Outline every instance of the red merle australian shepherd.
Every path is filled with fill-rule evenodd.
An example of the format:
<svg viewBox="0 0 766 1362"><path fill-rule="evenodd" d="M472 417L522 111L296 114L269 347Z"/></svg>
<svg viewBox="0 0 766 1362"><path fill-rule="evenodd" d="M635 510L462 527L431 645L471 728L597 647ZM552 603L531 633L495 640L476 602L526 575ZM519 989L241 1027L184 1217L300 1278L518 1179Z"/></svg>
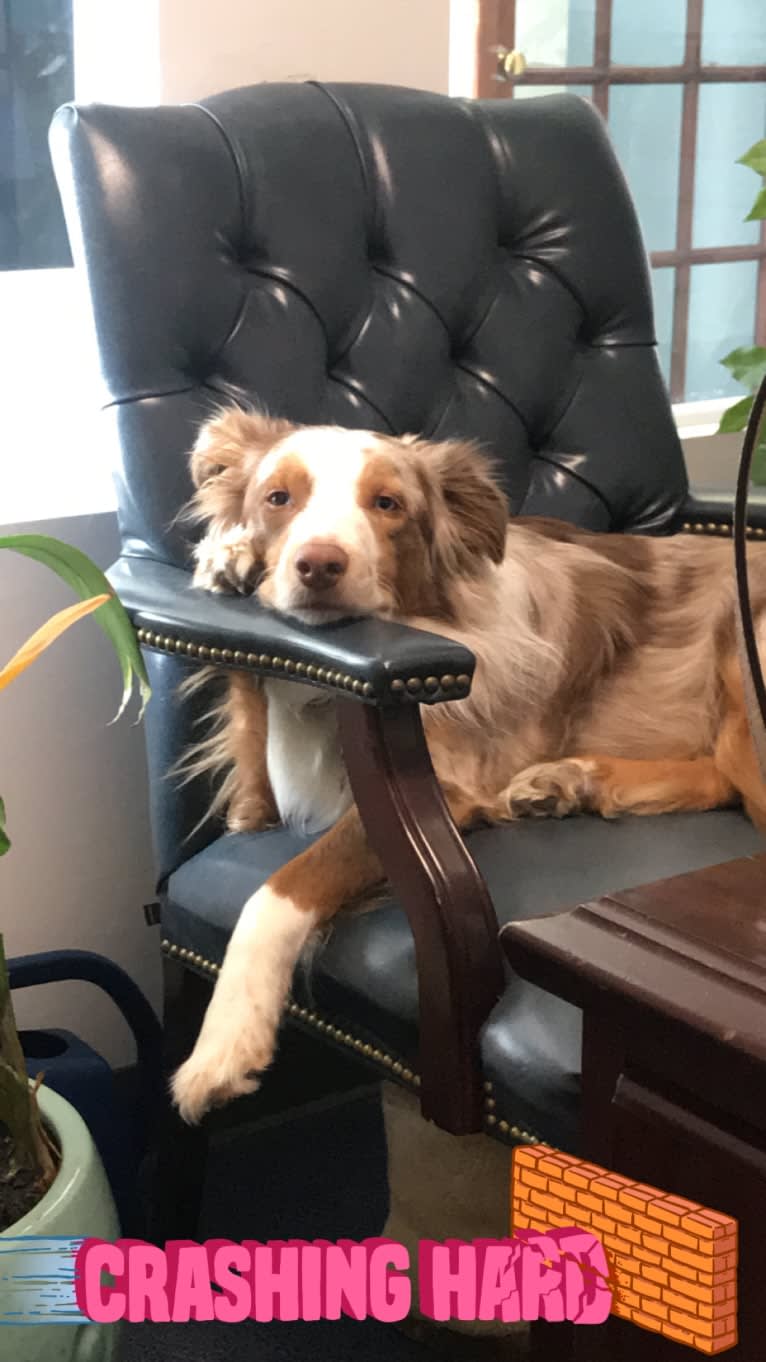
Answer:
<svg viewBox="0 0 766 1362"><path fill-rule="evenodd" d="M196 512L207 528L196 552L195 584L201 589L253 592L263 604L310 625L371 613L461 641L477 656L470 697L422 710L432 761L457 825L588 811L610 817L741 804L766 829L766 796L749 735L735 640L733 571L730 545L682 536L657 538L588 533L545 518L512 519L484 455L469 442L438 442L329 427L303 427L232 408L203 427L192 457ZM366 841L339 754L332 698L310 685L231 672L219 736L201 759L229 767L223 793L230 830L258 829L278 821L323 835L249 897L236 926L194 1051L174 1077L174 1097L184 1117L194 1122L212 1105L253 1090L270 1061L295 964L313 931L383 878L381 866ZM754 552L750 576L760 644L766 643L766 556Z"/></svg>

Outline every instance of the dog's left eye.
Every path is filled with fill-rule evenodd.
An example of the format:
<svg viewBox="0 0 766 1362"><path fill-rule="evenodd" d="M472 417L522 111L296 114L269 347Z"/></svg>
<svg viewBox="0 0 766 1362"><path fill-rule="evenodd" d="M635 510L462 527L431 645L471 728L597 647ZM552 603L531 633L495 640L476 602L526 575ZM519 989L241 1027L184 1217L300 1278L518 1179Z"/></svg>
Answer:
<svg viewBox="0 0 766 1362"><path fill-rule="evenodd" d="M376 497L374 504L375 508L384 511L392 511L400 509L399 504L395 498L389 495L382 494Z"/></svg>
<svg viewBox="0 0 766 1362"><path fill-rule="evenodd" d="M267 500L268 504L277 507L282 507L288 504L290 500L290 494L285 490L275 490L268 494Z"/></svg>

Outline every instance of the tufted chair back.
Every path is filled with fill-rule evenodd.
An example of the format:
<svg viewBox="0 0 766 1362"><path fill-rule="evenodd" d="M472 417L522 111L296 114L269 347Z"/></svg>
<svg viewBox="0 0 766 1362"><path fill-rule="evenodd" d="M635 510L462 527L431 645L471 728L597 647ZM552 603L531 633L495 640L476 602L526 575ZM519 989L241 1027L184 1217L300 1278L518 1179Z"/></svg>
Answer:
<svg viewBox="0 0 766 1362"><path fill-rule="evenodd" d="M575 95L475 103L398 87L306 84L266 84L222 94L192 106L150 108L64 107L55 118L51 143L76 259L87 277L106 391L106 411L116 433L119 518L125 552L183 564L186 537L174 518L191 491L185 457L200 422L222 401L254 402L293 420L439 437L473 436L496 456L513 512L559 516L594 529L660 531L669 526L687 491L683 461L656 356L647 262L630 197L598 113ZM159 770L189 738L169 697L173 659L155 659L154 762ZM178 861L179 833L195 815L176 792L172 844L160 861ZM168 785L154 798L157 820L167 819Z"/></svg>

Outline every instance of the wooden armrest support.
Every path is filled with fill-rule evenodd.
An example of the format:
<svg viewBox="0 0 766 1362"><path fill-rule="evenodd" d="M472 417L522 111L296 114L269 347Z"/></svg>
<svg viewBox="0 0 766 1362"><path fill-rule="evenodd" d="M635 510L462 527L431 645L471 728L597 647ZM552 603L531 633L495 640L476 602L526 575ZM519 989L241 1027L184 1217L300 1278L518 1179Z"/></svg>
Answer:
<svg viewBox="0 0 766 1362"><path fill-rule="evenodd" d="M368 836L407 915L414 936L419 990L419 1031L422 1114L450 1133L463 1134L481 1131L483 1106L478 1048L479 1031L504 986L494 910L486 886L449 813L430 761L418 708L370 708L340 700L338 710L344 756L356 802Z"/></svg>

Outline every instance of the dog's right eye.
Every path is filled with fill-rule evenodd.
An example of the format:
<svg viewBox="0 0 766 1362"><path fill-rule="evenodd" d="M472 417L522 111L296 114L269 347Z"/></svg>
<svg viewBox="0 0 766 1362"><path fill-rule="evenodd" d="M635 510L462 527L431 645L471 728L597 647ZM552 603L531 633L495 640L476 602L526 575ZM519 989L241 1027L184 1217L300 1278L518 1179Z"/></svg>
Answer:
<svg viewBox="0 0 766 1362"><path fill-rule="evenodd" d="M290 494L285 490L273 490L267 497L268 504L277 507L282 507L288 504L290 500Z"/></svg>

